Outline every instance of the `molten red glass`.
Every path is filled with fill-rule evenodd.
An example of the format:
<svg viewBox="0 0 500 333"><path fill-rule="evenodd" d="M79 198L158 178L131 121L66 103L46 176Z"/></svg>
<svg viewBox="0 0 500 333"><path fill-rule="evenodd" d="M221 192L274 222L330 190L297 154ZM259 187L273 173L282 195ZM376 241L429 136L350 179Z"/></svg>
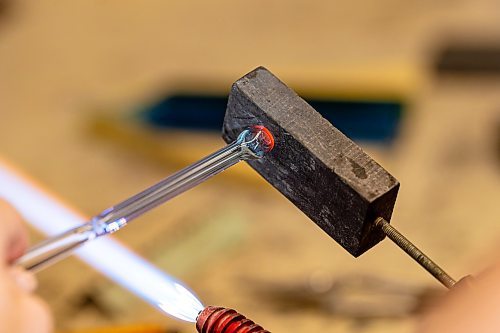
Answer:
<svg viewBox="0 0 500 333"><path fill-rule="evenodd" d="M208 306L197 316L196 328L199 333L271 333L248 319L234 310L221 307Z"/></svg>
<svg viewBox="0 0 500 333"><path fill-rule="evenodd" d="M265 126L259 125L254 125L256 126L252 126L252 131L255 132L259 131L262 133L262 137L260 139L263 145L264 150L265 152L269 152L273 149L275 144L274 137L270 131Z"/></svg>

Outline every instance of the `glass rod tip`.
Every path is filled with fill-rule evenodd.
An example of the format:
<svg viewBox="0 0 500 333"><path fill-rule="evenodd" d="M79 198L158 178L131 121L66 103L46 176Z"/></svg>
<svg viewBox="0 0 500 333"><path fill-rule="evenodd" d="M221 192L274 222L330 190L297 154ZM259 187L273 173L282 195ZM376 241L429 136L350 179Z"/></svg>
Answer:
<svg viewBox="0 0 500 333"><path fill-rule="evenodd" d="M245 160L259 159L263 157L266 153L270 152L274 147L275 143L274 138L270 131L265 127L261 125L255 125L245 129L238 137L235 143L240 146L242 154L242 159Z"/></svg>
<svg viewBox="0 0 500 333"><path fill-rule="evenodd" d="M261 145L263 151L267 153L271 151L274 147L275 141L274 142L274 137L270 131L264 126L260 125L256 125L252 127L251 126L251 131L256 135Z"/></svg>

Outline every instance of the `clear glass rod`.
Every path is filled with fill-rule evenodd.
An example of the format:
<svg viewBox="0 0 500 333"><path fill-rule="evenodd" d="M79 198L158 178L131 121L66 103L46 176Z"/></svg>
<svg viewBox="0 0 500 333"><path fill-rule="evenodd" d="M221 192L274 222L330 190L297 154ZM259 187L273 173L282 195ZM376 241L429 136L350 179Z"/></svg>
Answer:
<svg viewBox="0 0 500 333"><path fill-rule="evenodd" d="M158 183L116 205L105 210L86 223L47 240L32 248L15 263L31 271L38 271L51 264L61 259L83 244L100 236L112 233L124 227L127 223L163 203L203 182L218 173L243 160L259 159L266 153L272 150L274 145L274 138L267 128L260 126L253 126L240 133L237 140L216 152L164 179Z"/></svg>

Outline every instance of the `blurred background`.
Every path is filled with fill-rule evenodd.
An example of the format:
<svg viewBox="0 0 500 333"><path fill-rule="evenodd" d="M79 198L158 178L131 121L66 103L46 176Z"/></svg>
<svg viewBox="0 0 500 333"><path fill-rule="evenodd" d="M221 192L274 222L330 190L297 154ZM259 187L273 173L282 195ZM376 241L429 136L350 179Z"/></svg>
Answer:
<svg viewBox="0 0 500 333"><path fill-rule="evenodd" d="M402 183L392 222L456 278L480 271L490 260L500 236L500 6L498 0L383 1L190 1L53 1L1 0L0 5L0 155L89 217L224 145L219 132L231 83L261 64L268 68L359 144ZM205 303L234 307L274 332L413 332L418 315L430 300L444 292L438 283L387 240L356 260L243 163L172 201L123 229L116 237L165 271L186 282ZM49 302L56 319L58 332L92 332L99 328L118 333L113 327L130 327L130 332L195 332L194 326L171 319L71 257L39 274L41 296ZM44 237L33 232L33 242Z"/></svg>

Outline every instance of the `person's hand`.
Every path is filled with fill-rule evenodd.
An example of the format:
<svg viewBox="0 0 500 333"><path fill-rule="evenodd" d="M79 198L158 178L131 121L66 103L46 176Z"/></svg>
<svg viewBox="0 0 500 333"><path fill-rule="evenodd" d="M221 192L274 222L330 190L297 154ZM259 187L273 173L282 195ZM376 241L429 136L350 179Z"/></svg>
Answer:
<svg viewBox="0 0 500 333"><path fill-rule="evenodd" d="M36 287L36 281L33 275L19 268L12 267L12 262L24 253L27 245L27 234L22 224L20 217L13 208L0 199L0 332L11 333L47 333L52 332L52 318L47 306L44 302L33 294Z"/></svg>
<svg viewBox="0 0 500 333"><path fill-rule="evenodd" d="M459 333L496 333L500 332L500 262L499 262L486 271L469 281L460 282L439 302L434 307L424 318L421 323L419 333L440 333L444 332Z"/></svg>

